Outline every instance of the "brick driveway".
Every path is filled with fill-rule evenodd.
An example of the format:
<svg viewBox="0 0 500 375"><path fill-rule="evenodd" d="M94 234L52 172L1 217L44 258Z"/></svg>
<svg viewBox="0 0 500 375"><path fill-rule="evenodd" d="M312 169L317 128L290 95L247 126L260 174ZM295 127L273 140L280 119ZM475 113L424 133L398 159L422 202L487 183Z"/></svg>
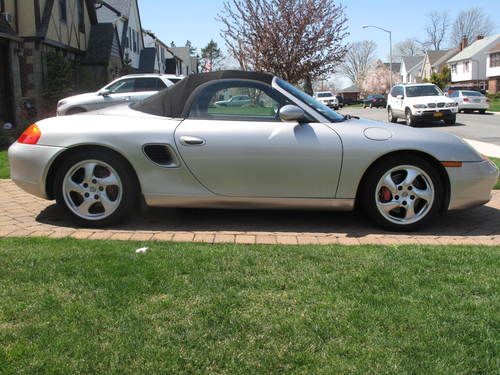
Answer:
<svg viewBox="0 0 500 375"><path fill-rule="evenodd" d="M157 240L208 242L208 243L283 244L344 244L348 245L369 244L469 244L500 245L500 191L495 192L492 200L488 205L463 212L449 214L424 231L407 234L384 232L364 218L353 213L298 211L213 210L178 209L149 209L125 224L105 230L75 228L72 224L52 202L35 198L23 192L9 180L0 180L0 237L44 236L54 238L70 237L82 239Z"/></svg>

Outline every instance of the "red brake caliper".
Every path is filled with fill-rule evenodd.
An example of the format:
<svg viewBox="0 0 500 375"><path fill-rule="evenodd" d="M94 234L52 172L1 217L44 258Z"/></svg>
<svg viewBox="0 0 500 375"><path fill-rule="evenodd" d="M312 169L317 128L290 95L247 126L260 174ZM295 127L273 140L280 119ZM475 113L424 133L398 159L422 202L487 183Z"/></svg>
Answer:
<svg viewBox="0 0 500 375"><path fill-rule="evenodd" d="M382 203L384 203L388 202L392 199L392 195L389 189L385 187L382 187L379 193L379 196Z"/></svg>

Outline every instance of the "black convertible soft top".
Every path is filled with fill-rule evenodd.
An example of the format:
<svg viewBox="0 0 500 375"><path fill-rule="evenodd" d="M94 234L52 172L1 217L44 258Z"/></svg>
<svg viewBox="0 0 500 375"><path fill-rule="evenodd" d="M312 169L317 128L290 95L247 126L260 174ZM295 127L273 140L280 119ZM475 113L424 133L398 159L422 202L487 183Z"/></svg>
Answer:
<svg viewBox="0 0 500 375"><path fill-rule="evenodd" d="M196 74L190 75L176 84L165 89L137 104L132 105L132 108L139 111L159 116L179 118L182 117L184 106L193 92L200 86L211 81L225 79L241 79L258 81L271 85L274 76L267 73L243 71L227 70L214 72Z"/></svg>

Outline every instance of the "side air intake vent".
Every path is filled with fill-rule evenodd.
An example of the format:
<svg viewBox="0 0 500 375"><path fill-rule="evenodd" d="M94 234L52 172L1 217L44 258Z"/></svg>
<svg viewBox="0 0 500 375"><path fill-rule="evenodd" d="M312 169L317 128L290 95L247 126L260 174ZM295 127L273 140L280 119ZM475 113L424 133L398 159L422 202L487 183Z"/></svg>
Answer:
<svg viewBox="0 0 500 375"><path fill-rule="evenodd" d="M151 144L143 146L143 149L146 156L152 161L157 164L161 166L170 167L177 166L175 158L172 151L169 146L160 144Z"/></svg>

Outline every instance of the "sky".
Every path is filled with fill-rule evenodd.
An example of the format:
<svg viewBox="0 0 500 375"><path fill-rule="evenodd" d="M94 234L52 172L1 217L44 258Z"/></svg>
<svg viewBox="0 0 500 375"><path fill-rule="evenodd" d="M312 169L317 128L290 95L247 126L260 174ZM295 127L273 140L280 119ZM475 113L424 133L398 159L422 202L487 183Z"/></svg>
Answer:
<svg viewBox="0 0 500 375"><path fill-rule="evenodd" d="M378 58L388 62L389 48L388 34L374 29L363 29L362 25L369 24L376 25L392 31L393 44L405 39L415 37L422 40L424 36L425 15L434 10L447 12L452 20L461 10L476 6L483 8L495 23L494 33L500 33L500 0L377 0L345 0L341 2L346 8L346 12L348 19L348 30L350 34L347 41L352 42L366 39L375 41L378 47L377 52ZM222 10L224 0L139 0L142 25L144 29L153 31L161 40L168 44L173 41L178 45L184 45L186 40L190 40L195 47L202 48L213 38L224 50L224 41L220 35L221 24L216 19L218 13Z"/></svg>

